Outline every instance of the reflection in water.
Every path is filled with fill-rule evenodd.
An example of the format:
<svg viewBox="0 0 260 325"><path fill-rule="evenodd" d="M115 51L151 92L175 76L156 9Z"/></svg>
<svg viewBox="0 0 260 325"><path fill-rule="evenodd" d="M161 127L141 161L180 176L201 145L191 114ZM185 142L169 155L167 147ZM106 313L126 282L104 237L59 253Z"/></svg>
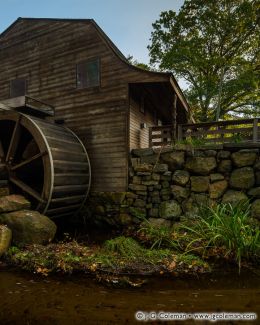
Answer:
<svg viewBox="0 0 260 325"><path fill-rule="evenodd" d="M94 282L94 280L81 275L69 278L61 276L43 278L4 269L0 270L0 324L74 324L130 324L135 323L134 315L137 310L147 311L196 312L204 312L208 311L215 312L225 311L234 312L257 312L260 318L260 278L251 274L243 274L239 277L235 271L231 275L224 274L216 276L208 275L197 279L151 278L146 285L140 288L108 288ZM185 322L178 322L179 325Z"/></svg>

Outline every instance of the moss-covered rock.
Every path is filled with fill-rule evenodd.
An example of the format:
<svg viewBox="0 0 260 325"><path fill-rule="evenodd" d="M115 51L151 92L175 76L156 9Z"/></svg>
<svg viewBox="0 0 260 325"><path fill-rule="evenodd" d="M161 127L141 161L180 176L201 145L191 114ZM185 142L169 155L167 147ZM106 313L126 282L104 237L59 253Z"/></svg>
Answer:
<svg viewBox="0 0 260 325"><path fill-rule="evenodd" d="M190 190L188 188L177 185L172 185L171 187L172 193L175 199L179 200L178 201L188 198L190 194Z"/></svg>
<svg viewBox="0 0 260 325"><path fill-rule="evenodd" d="M254 186L255 182L255 178L253 169L250 167L244 167L237 169L233 170L231 174L229 183L231 188L243 190L244 189L248 189Z"/></svg>
<svg viewBox="0 0 260 325"><path fill-rule="evenodd" d="M0 215L0 224L6 224L12 231L13 243L17 245L36 244L45 244L51 241L54 237L56 233L57 228L54 222L47 217L35 211L21 210L22 211L17 211Z"/></svg>
<svg viewBox="0 0 260 325"><path fill-rule="evenodd" d="M182 151L175 151L173 152L167 153L163 153L160 158L161 158L161 161L165 163L169 166L169 170L172 171L182 168L184 166L185 158L185 153Z"/></svg>
<svg viewBox="0 0 260 325"><path fill-rule="evenodd" d="M218 169L217 167L218 172L226 174L227 173L231 172L232 168L232 161L228 159L224 159L226 160L221 160L218 165Z"/></svg>
<svg viewBox="0 0 260 325"><path fill-rule="evenodd" d="M210 174L217 166L216 159L213 157L188 157L186 162L185 167L188 171L195 173L195 174L206 175Z"/></svg>
<svg viewBox="0 0 260 325"><path fill-rule="evenodd" d="M159 212L159 216L162 218L167 219L178 219L182 212L181 208L178 202L174 200L169 200L171 201L165 201L160 204Z"/></svg>
<svg viewBox="0 0 260 325"><path fill-rule="evenodd" d="M184 186L189 182L190 176L189 172L184 170L176 170L173 175L172 179L173 183L181 186Z"/></svg>
<svg viewBox="0 0 260 325"><path fill-rule="evenodd" d="M10 212L13 211L17 211L23 209L29 209L31 204L30 203L29 201L22 196L20 195L7 195L9 196L0 197L0 213Z"/></svg>
<svg viewBox="0 0 260 325"><path fill-rule="evenodd" d="M221 197L225 192L228 186L228 184L226 180L222 180L213 183L209 185L209 191L211 200L212 199L217 199Z"/></svg>
<svg viewBox="0 0 260 325"><path fill-rule="evenodd" d="M238 167L252 166L255 163L257 156L256 152L252 150L240 150L240 151L232 153L231 158L235 166Z"/></svg>
<svg viewBox="0 0 260 325"><path fill-rule="evenodd" d="M207 192L209 185L209 178L206 176L192 176L190 177L191 183L191 191L198 192Z"/></svg>
<svg viewBox="0 0 260 325"><path fill-rule="evenodd" d="M0 225L0 257L7 251L11 244L12 235L12 231L6 226L4 225Z"/></svg>
<svg viewBox="0 0 260 325"><path fill-rule="evenodd" d="M256 198L260 198L260 187L254 187L256 188L252 188L246 193L250 196L252 196Z"/></svg>
<svg viewBox="0 0 260 325"><path fill-rule="evenodd" d="M260 220L260 199L258 199L254 201L251 206L251 211L252 217L256 218L256 219Z"/></svg>
<svg viewBox="0 0 260 325"><path fill-rule="evenodd" d="M223 195L222 202L223 203L229 203L233 205L236 205L240 203L240 202L244 202L248 200L248 197L243 192L231 190L229 190Z"/></svg>

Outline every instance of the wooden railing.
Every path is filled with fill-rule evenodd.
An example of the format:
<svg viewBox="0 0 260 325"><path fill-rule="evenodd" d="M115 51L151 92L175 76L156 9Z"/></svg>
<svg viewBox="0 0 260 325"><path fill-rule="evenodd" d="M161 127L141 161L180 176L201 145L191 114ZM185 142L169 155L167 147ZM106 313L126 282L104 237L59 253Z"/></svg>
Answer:
<svg viewBox="0 0 260 325"><path fill-rule="evenodd" d="M173 142L173 134L174 134L172 125L163 125L165 126L160 126L150 127L149 130L149 139L150 147L158 147L163 146L169 144Z"/></svg>
<svg viewBox="0 0 260 325"><path fill-rule="evenodd" d="M177 135L177 139L174 139L173 134L174 134L172 125L151 127L150 130L150 147L160 146L182 141L197 141L203 144L213 143L218 144L226 143L255 142L260 142L260 118L256 118L252 119L243 119L227 121L212 122L189 124L184 124L178 125Z"/></svg>

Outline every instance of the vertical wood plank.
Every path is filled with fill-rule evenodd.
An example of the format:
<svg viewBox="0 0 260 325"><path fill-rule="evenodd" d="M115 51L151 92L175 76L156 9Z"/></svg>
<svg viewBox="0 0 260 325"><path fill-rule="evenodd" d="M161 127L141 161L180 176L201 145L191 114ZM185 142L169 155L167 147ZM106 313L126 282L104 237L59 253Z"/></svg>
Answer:
<svg viewBox="0 0 260 325"><path fill-rule="evenodd" d="M253 122L253 142L257 142L258 138L258 120L256 117Z"/></svg>
<svg viewBox="0 0 260 325"><path fill-rule="evenodd" d="M178 124L178 136L177 134L178 138L178 142L179 141L183 140L183 131L181 123L179 126Z"/></svg>

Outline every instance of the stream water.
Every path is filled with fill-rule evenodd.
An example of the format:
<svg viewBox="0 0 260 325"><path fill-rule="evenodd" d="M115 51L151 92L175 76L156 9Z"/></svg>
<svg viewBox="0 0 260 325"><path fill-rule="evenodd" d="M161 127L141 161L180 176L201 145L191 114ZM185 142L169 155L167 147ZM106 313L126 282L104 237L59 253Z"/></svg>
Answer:
<svg viewBox="0 0 260 325"><path fill-rule="evenodd" d="M86 276L79 275L70 277L58 276L41 277L2 267L0 271L0 324L27 324L74 324L129 324L136 323L135 314L139 310L147 312L153 311L184 312L192 313L199 312L251 312L258 313L259 319L255 321L243 321L242 324L260 324L260 277L251 273L243 273L239 276L236 271L226 273L220 272L215 275L205 275L198 278L179 279L175 278L149 278L146 284L139 288L113 288L107 287ZM193 324L194 321L187 321L182 322L178 321L164 322L164 324ZM237 323L229 321L228 325Z"/></svg>

